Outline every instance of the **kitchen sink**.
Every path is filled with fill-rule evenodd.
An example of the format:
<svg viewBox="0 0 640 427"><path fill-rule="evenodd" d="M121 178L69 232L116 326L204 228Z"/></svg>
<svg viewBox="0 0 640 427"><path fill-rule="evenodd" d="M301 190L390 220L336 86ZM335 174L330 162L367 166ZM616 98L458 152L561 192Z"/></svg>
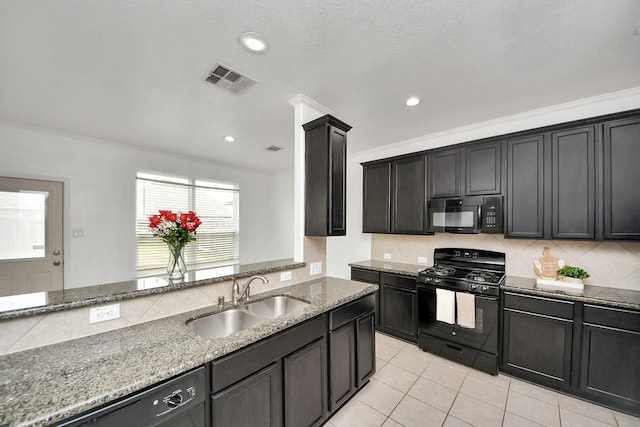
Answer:
<svg viewBox="0 0 640 427"><path fill-rule="evenodd" d="M236 308L209 315L204 317L187 322L190 328L199 335L203 337L212 339L225 337L241 331L247 329L257 326L269 320L300 310L310 305L310 303L287 296L276 296L253 302L240 308Z"/></svg>
<svg viewBox="0 0 640 427"><path fill-rule="evenodd" d="M268 319L273 319L303 309L311 304L307 302L286 296L276 296L248 304L246 310L252 313Z"/></svg>
<svg viewBox="0 0 640 427"><path fill-rule="evenodd" d="M256 326L265 320L244 310L234 309L225 311L197 319L189 323L193 331L203 337L212 339L225 337L246 329Z"/></svg>

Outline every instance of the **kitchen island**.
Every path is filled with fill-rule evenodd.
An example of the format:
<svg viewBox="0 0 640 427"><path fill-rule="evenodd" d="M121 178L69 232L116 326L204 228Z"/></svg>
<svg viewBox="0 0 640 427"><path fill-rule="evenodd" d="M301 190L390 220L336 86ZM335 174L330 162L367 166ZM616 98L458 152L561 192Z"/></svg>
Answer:
<svg viewBox="0 0 640 427"><path fill-rule="evenodd" d="M0 403L0 425L17 426L44 426L69 418L149 387L203 365L362 297L376 292L377 286L354 281L325 277L260 294L256 300L276 295L286 295L312 303L303 310L274 319L224 338L206 339L195 334L186 324L188 320L231 308L228 302L223 309L213 306L96 335L16 353L0 356L0 394L4 397Z"/></svg>

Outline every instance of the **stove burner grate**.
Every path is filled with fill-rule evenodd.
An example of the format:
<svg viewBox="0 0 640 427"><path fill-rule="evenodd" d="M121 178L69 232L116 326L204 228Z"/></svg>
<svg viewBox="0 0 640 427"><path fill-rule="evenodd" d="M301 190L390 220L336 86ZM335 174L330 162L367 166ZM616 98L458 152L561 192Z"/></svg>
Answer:
<svg viewBox="0 0 640 427"><path fill-rule="evenodd" d="M430 274L443 277L447 276L452 275L456 272L456 268L452 266L438 265L434 265L434 266L429 268L425 270L425 272Z"/></svg>
<svg viewBox="0 0 640 427"><path fill-rule="evenodd" d="M467 279L479 282L484 282L497 283L499 279L499 276L495 274L490 272L480 271L470 271L464 278Z"/></svg>

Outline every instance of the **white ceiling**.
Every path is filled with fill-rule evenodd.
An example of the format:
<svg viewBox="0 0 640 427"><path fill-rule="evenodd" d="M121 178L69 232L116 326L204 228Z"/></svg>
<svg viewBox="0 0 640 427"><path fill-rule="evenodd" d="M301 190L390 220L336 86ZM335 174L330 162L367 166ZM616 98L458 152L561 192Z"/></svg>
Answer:
<svg viewBox="0 0 640 427"><path fill-rule="evenodd" d="M0 0L0 121L49 129L176 152L227 163L266 170L277 170L293 166L293 108L286 102L300 92L332 110L341 119L352 125L348 145L354 152L468 124L615 91L640 86L640 35L633 34L640 21L640 0L460 0L400 1L288 0L266 1L228 0L120 0L98 1L74 0ZM258 83L239 96L202 82L218 60L256 79ZM269 40L271 50L261 56L246 52L236 40L245 31L257 31ZM403 105L409 95L421 96L423 103L411 109ZM235 144L224 143L222 136L232 134L238 139ZM269 144L286 148L276 153L264 150Z"/></svg>

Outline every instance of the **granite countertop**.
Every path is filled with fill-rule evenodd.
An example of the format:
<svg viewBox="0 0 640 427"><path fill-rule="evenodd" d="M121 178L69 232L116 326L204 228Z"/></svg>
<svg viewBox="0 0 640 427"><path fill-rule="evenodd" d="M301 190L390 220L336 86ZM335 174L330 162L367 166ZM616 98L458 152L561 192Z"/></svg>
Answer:
<svg viewBox="0 0 640 427"><path fill-rule="evenodd" d="M166 275L147 277L123 282L47 292L42 304L37 306L4 311L0 309L0 320L4 320L83 307L128 299L146 295L156 294L231 280L249 277L258 274L265 274L307 266L305 262L295 262L292 258L249 264L239 264L228 266L201 270L189 271L184 283L171 283L166 280Z"/></svg>
<svg viewBox="0 0 640 427"><path fill-rule="evenodd" d="M289 314L227 337L218 339L206 339L197 335L185 324L188 320L219 311L217 305L125 328L21 352L0 356L0 426L42 426L74 416L183 373L289 327L377 290L377 286L360 282L326 277L255 295L254 301L273 295L287 295L311 302L303 311ZM229 303L224 308L232 307Z"/></svg>
<svg viewBox="0 0 640 427"><path fill-rule="evenodd" d="M602 305L619 308L636 310L640 310L640 291L630 290L624 289L584 285L584 291L580 294L571 294L560 291L554 291L539 289L536 285L536 279L510 276L507 276L502 288L504 290L519 292L531 295L535 295Z"/></svg>
<svg viewBox="0 0 640 427"><path fill-rule="evenodd" d="M354 267L364 269L399 274L413 276L417 277L417 273L427 268L426 264L422 265L406 264L387 261L370 260L366 260L348 264L350 267Z"/></svg>

